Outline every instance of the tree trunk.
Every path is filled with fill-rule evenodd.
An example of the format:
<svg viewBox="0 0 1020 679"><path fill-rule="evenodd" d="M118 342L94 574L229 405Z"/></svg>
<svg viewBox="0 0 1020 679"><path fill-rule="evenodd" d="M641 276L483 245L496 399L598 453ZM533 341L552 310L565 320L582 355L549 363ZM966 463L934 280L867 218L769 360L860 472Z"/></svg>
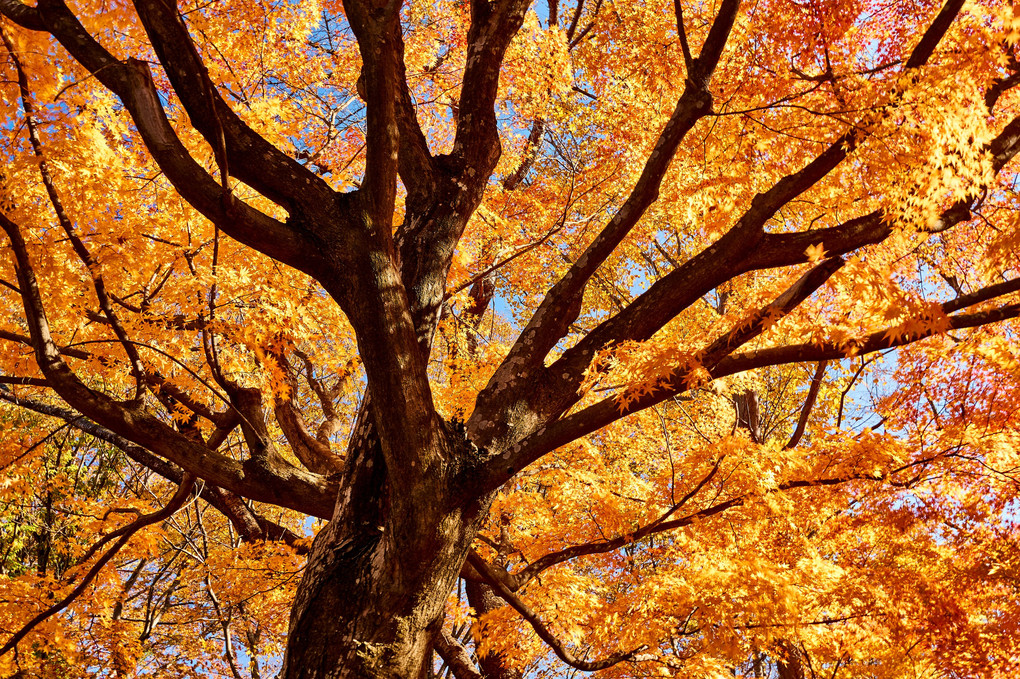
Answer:
<svg viewBox="0 0 1020 679"><path fill-rule="evenodd" d="M465 457L466 433L442 424L446 439L437 443L436 455L418 458L443 460L429 469L398 470L394 473L416 474L421 482L411 490L411 499L391 497L389 473L381 447L376 418L386 416L384 411L373 413L373 389L369 387L353 428L340 481L341 494L332 520L316 537L291 610L289 634L281 679L318 679L348 677L417 679L428 676L435 638L442 624L447 597L454 588L472 541L486 519L491 497L453 497L452 481ZM418 345L425 358L430 354L444 294L445 275L440 276L424 264L436 265L430 249L409 236L400 236L401 276L408 295ZM442 271L447 269L452 251L444 256Z"/></svg>
<svg viewBox="0 0 1020 679"><path fill-rule="evenodd" d="M435 527L435 533L422 539L417 558L410 559L387 532L365 530L356 535L338 535L337 523L331 523L317 535L291 614L291 627L283 674L284 679L330 679L342 677L359 677L412 679L420 676L442 622L446 599L457 578L476 527L465 523L456 511Z"/></svg>
<svg viewBox="0 0 1020 679"><path fill-rule="evenodd" d="M390 504L386 469L378 444L364 439L348 453L348 465L341 487L350 490L341 496L334 518L317 534L291 612L290 631L281 679L329 679L348 677L417 679L431 657L434 639L442 624L447 596L453 589L471 543L485 519L489 504L489 498L457 504L449 498L450 469L439 471L415 493L418 501L403 515Z"/></svg>

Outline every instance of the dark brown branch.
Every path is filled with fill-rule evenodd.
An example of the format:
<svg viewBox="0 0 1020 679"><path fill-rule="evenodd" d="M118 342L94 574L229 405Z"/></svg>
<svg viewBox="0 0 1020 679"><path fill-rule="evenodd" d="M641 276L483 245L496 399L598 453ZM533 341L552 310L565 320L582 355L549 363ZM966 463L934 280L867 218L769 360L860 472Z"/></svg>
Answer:
<svg viewBox="0 0 1020 679"><path fill-rule="evenodd" d="M696 496L718 474L723 458L721 457L715 461L707 474L689 491L657 519L627 534L598 542L576 545L547 554L535 560L519 572L507 575L504 584L512 583L514 591L524 586L542 572L556 565L578 557L610 552L663 531L662 526L668 523L669 518Z"/></svg>
<svg viewBox="0 0 1020 679"><path fill-rule="evenodd" d="M157 390L157 395L162 392L178 404L182 405L196 415L205 419L218 426L223 426L229 420L236 417L236 413L231 410L218 413L199 401L190 394L169 382L158 371L148 370L145 376L146 381Z"/></svg>
<svg viewBox="0 0 1020 679"><path fill-rule="evenodd" d="M774 322L785 316L811 295L846 263L841 257L834 257L824 261L807 272L771 303L759 310L728 333L714 342L704 351L702 359L705 365L712 365L719 359L758 336L765 330L769 323Z"/></svg>
<svg viewBox="0 0 1020 679"><path fill-rule="evenodd" d="M289 210L301 205L307 209L316 202L320 204L331 202L333 192L323 180L293 159L287 156L255 132L234 113L218 93L177 9L176 1L136 0L134 4L161 64L187 112L192 123L210 144L218 157L222 170L229 166L229 173Z"/></svg>
<svg viewBox="0 0 1020 679"><path fill-rule="evenodd" d="M237 240L302 271L311 272L319 267L322 253L307 244L306 235L239 201L228 202L223 200L224 190L190 155L177 136L166 115L146 64L135 59L117 60L88 33L62 0L42 0L36 12L46 31L52 34L73 57L105 86L120 98L131 116L147 148L168 179L186 200L205 216ZM0 7L5 16L16 11L17 0L5 0ZM252 162L251 168L260 168L260 162Z"/></svg>
<svg viewBox="0 0 1020 679"><path fill-rule="evenodd" d="M488 462L481 471L464 479L464 483L477 484L484 488L498 488L520 470L552 450L640 410L653 406L665 399L688 390L694 383L697 366L691 366L661 377L656 389L627 400L610 397L552 423L518 444L503 457ZM700 364L710 371L720 360L764 331L767 325L785 316L825 283L845 263L839 258L830 258L806 273L771 303L756 312L748 319L712 343L700 356Z"/></svg>
<svg viewBox="0 0 1020 679"><path fill-rule="evenodd" d="M7 50L17 75L20 95L31 147L38 162L38 167L43 184L58 221L68 238L74 251L86 268L92 280L98 303L127 356L136 385L136 398L140 398L143 388L145 371L136 348L129 342L125 331L113 309L99 265L78 235L75 227L63 204L51 173L38 132L28 79L12 43L4 30L0 29L0 36Z"/></svg>
<svg viewBox="0 0 1020 679"><path fill-rule="evenodd" d="M1020 61L1016 57L1011 46L1007 44L1001 45L1007 54L1008 61L1007 68L1007 75L996 79L988 90L985 95L985 104L988 112L992 112L1001 95L1020 84Z"/></svg>
<svg viewBox="0 0 1020 679"><path fill-rule="evenodd" d="M740 0L722 0L719 9L700 52L698 57L694 60L692 70L688 77L697 81L700 86L706 87L718 64L736 19L740 5Z"/></svg>
<svg viewBox="0 0 1020 679"><path fill-rule="evenodd" d="M595 352L608 344L626 340L643 341L670 319L724 280L761 266L752 263L746 254L755 252L764 236L763 227L779 209L817 184L842 162L859 142L859 132L852 128L842 135L802 169L781 179L768 190L755 196L750 207L729 232L714 245L656 283L625 310L600 326L564 354L551 371L555 374L565 372L579 376ZM913 69L924 63L930 55L928 47L933 40L936 44L949 27L943 25L944 13L940 13L937 23L930 26L910 62ZM699 69L707 68L704 51L710 49L716 60L721 53L724 34L718 18L698 59ZM729 8L735 16L736 7L728 8L724 2L719 17ZM849 250L827 248L831 254L840 254ZM803 262L805 245L796 252Z"/></svg>
<svg viewBox="0 0 1020 679"><path fill-rule="evenodd" d="M780 267L801 263L807 260L805 251L809 246L823 244L826 252L832 255L842 255L864 246L881 242L893 232L895 221L879 209L836 226L798 233L766 235L745 264L751 270ZM993 168L997 174L1020 150L1020 116L1016 116L986 147L986 152L991 156ZM972 197L959 201L944 211L927 230L932 233L943 232L971 218Z"/></svg>
<svg viewBox="0 0 1020 679"><path fill-rule="evenodd" d="M578 259L547 294L516 342L493 380L497 383L511 381L527 369L540 365L549 351L562 337L577 317L585 287L595 273L636 225L646 211L658 198L661 182L682 141L698 121L710 113L713 103L707 84L716 66L735 19L739 4L738 0L726 0L721 7L697 62L697 82L689 81L672 114L661 132L636 184L619 210ZM480 399L487 398L484 391Z"/></svg>
<svg viewBox="0 0 1020 679"><path fill-rule="evenodd" d="M363 62L362 78L366 108L366 136L369 141L366 148L364 177L359 191L358 209L371 221L367 225L370 237L388 249L392 248L390 230L396 193L399 151L399 134L397 104L405 84L402 77L402 54L394 36L399 35L399 3L394 1L349 0L343 4L352 29L356 37Z"/></svg>
<svg viewBox="0 0 1020 679"><path fill-rule="evenodd" d="M679 40L681 47L687 73L689 78L694 69L694 60L689 46L683 14L681 0L674 0L674 9Z"/></svg>
<svg viewBox="0 0 1020 679"><path fill-rule="evenodd" d="M299 469L279 457L241 462L211 450L204 445L176 431L153 416L138 402L120 402L87 387L67 365L52 338L39 287L24 240L17 225L0 212L0 226L10 239L24 308L37 363L47 382L64 401L93 421L144 448L158 453L193 474L252 499L282 505L317 515L331 516L331 510L323 510L323 503L330 505L331 490L326 479Z"/></svg>
<svg viewBox="0 0 1020 679"><path fill-rule="evenodd" d="M594 356L607 347L625 341L645 341L666 323L722 282L750 270L778 265L764 260L763 240L772 245L763 228L782 206L809 190L836 168L860 142L858 131L851 128L802 169L779 180L770 189L755 196L750 207L732 229L717 242L656 283L621 312L601 324L567 351L547 370L541 370L542 360L564 335L579 312L584 288L597 269L611 254L643 213L642 200L649 206L657 195L658 183L645 188L655 188L655 194L636 190L601 234L592 243L573 267L553 286L478 399L469 427L475 442L487 446L507 432L488 425L522 400L534 400L535 371L541 371L550 383L540 406L547 421L567 410L578 398L578 388ZM738 7L738 2L724 2L696 63L699 76L709 77L723 48ZM938 23L929 27L910 64L914 68L929 57L929 45L942 37L947 29L940 13ZM656 152L668 135L664 132L638 183L639 188L651 167L669 162ZM677 110L682 108L689 93L707 97L707 83L699 90L690 82ZM804 261L804 245L795 250L784 248L778 255ZM898 89L890 99L895 103L903 93ZM637 209L634 213L627 212L633 198ZM879 111L878 115L886 115L892 104ZM692 124L701 115L686 118Z"/></svg>
<svg viewBox="0 0 1020 679"><path fill-rule="evenodd" d="M515 171L503 180L502 184L504 191L512 191L518 188L525 178L533 165L538 155L545 128L545 121L541 119L535 119L525 145L525 152Z"/></svg>
<svg viewBox="0 0 1020 679"><path fill-rule="evenodd" d="M566 35L568 39L568 43L572 41L580 21L585 5L585 0L578 0L569 24L566 31Z"/></svg>
<svg viewBox="0 0 1020 679"><path fill-rule="evenodd" d="M1020 278L1019 278L988 286L969 294L964 294L942 304L941 308L943 313L948 314L1012 293L1020 291Z"/></svg>
<svg viewBox="0 0 1020 679"><path fill-rule="evenodd" d="M807 261L806 248L822 243L831 255L841 255L868 244L880 242L892 233L893 225L879 210L836 227L791 234L765 234L761 227L785 201L794 198L823 177L845 156L845 149L832 145L804 169L781 180L767 192L758 195L738 224L714 244L659 280L620 313L601 324L564 353L546 372L563 401L544 406L555 415L564 411L577 401L577 390L585 371L599 350L624 340L644 341L663 325L719 284L746 271L799 264ZM1016 117L986 148L997 172L1020 151L1020 117ZM965 199L946 210L929 231L936 232L946 230L970 217L970 199ZM513 383L514 370L520 371L520 362L512 351L494 377L495 384ZM613 420L613 408L607 404L603 417ZM495 410L491 407L475 410L479 420L485 412ZM518 341L518 345L528 343L527 330ZM484 406L489 386L478 400ZM521 397L515 392L503 400L510 401ZM535 379L525 380L532 393ZM562 421L546 427L550 429L561 426Z"/></svg>
<svg viewBox="0 0 1020 679"><path fill-rule="evenodd" d="M26 5L18 0L0 0L0 12L14 23L28 30L39 31L45 30L44 24L37 8Z"/></svg>
<svg viewBox="0 0 1020 679"><path fill-rule="evenodd" d="M333 454L328 444L319 440L309 432L300 413L294 405L292 398L278 401L274 410L277 421L291 449L305 467L316 474L327 474L339 471L341 467L339 458Z"/></svg>
<svg viewBox="0 0 1020 679"><path fill-rule="evenodd" d="M641 646L630 651L618 653L599 661L587 661L575 658L568 648L557 639L541 620L520 598L504 585L488 563L472 551L468 557L469 562L508 604L512 607L530 624L537 634L554 652L563 662L581 671L592 672L608 668L632 658L647 647Z"/></svg>
<svg viewBox="0 0 1020 679"><path fill-rule="evenodd" d="M0 384L8 384L28 386L47 387L50 386L44 378L22 376L0 375Z"/></svg>
<svg viewBox="0 0 1020 679"><path fill-rule="evenodd" d="M499 72L506 50L523 23L530 0L471 0L471 22L466 40L467 57L459 103L459 112L452 156L453 164L460 176L469 178L473 185L485 180L491 173L501 153L495 111Z"/></svg>
<svg viewBox="0 0 1020 679"><path fill-rule="evenodd" d="M794 432L784 449L791 449L797 446L805 432L809 417L816 401L819 390L828 362L829 361L820 361L817 366L815 373L811 381L808 393L804 403Z"/></svg>
<svg viewBox="0 0 1020 679"><path fill-rule="evenodd" d="M26 336L4 330L0 330L0 339L9 341L24 345L30 348L32 347L31 338ZM71 347L61 347L57 349L61 355L80 359L88 359L93 357L91 353Z"/></svg>
<svg viewBox="0 0 1020 679"><path fill-rule="evenodd" d="M567 34L568 42L568 51L576 48L588 36L595 26L595 22L600 10L604 4L604 0L596 0L595 6L591 12L587 26L578 32L577 31L578 24L573 24ZM579 7L583 4L579 2Z"/></svg>
<svg viewBox="0 0 1020 679"><path fill-rule="evenodd" d="M308 470L318 474L326 474L338 472L341 468L339 458L332 452L328 439L322 440L311 434L306 425L303 416L293 401L298 393L298 376L294 368L283 353L276 353L275 357L287 375L290 391L287 397L278 399L274 407L274 414L283 434L295 455ZM310 360L304 355L307 380L319 398L328 421L330 414L337 420L339 419L333 409L331 401L314 378Z"/></svg>
<svg viewBox="0 0 1020 679"><path fill-rule="evenodd" d="M84 417L64 408L16 396L0 388L0 399L34 412L59 419L78 430L121 450L135 463L174 483L181 484L186 473L175 465L157 456ZM264 540L283 541L300 553L306 553L309 547L302 538L288 529L258 515L245 504L239 496L217 486L205 483L202 488L200 497L230 520L245 542L256 542ZM214 431L207 442L210 449L216 450L231 430L221 429Z"/></svg>
<svg viewBox="0 0 1020 679"><path fill-rule="evenodd" d="M444 627L437 637L435 643L435 650L450 669L455 679L486 679L477 669L468 652Z"/></svg>
<svg viewBox="0 0 1020 679"><path fill-rule="evenodd" d="M951 26L965 3L965 0L948 0L932 22L911 54L905 65L905 69L909 70L919 68L926 63Z"/></svg>
<svg viewBox="0 0 1020 679"><path fill-rule="evenodd" d="M709 373L715 378L766 366L812 361L837 360L857 355L863 355L910 344L934 335L942 330L937 324L928 329L917 333L898 334L896 327L870 334L861 340L838 345L833 343L815 344L807 343L767 349L730 356L720 361ZM985 311L949 317L944 330L956 330L977 327L1020 317L1020 303L1014 303Z"/></svg>
<svg viewBox="0 0 1020 679"><path fill-rule="evenodd" d="M408 193L407 205L413 213L423 209L433 195L437 185L437 176L438 170L424 134L418 122L410 92L407 85L404 61L404 45L399 24L393 34L393 39L396 43L398 98L396 102L396 119L399 131L398 172Z"/></svg>
<svg viewBox="0 0 1020 679"><path fill-rule="evenodd" d="M767 366L814 361L837 360L854 355L861 355L909 344L933 335L940 330L934 325L928 330L920 333L896 335L892 329L871 334L862 340L845 345L808 343L767 349L729 356L705 366L713 379ZM673 376L660 390L636 399L622 409L614 398L607 399L552 424L524 444L539 447L522 454L526 459L536 459L546 452L619 419L627 414L646 408L687 391L691 386L686 380L693 377L686 372ZM961 329L986 325L1020 316L1020 302L987 311L953 316L948 319L948 329Z"/></svg>

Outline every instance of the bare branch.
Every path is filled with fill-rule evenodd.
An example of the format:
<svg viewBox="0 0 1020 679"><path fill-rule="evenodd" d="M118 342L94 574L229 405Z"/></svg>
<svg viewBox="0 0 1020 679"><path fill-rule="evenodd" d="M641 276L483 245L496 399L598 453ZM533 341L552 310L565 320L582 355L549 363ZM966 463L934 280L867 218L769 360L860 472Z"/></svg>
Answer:
<svg viewBox="0 0 1020 679"><path fill-rule="evenodd" d="M814 406L818 393L828 362L829 361L820 361L817 366L815 373L811 381L808 393L804 403L794 432L784 449L791 449L796 447L799 443L805 431L810 414Z"/></svg>
<svg viewBox="0 0 1020 679"><path fill-rule="evenodd" d="M435 650L447 665L456 679L486 679L477 669L468 652L444 627L437 637L435 643Z"/></svg>

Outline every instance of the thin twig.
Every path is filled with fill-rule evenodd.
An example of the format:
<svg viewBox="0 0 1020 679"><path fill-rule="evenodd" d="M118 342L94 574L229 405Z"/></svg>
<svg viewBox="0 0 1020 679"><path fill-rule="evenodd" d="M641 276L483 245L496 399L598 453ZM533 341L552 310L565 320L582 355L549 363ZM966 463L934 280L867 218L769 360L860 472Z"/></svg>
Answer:
<svg viewBox="0 0 1020 679"><path fill-rule="evenodd" d="M176 493L163 509L141 517L122 529L120 539L95 563L75 589L62 600L36 616L11 637L0 649L0 657L16 647L19 642L37 626L47 619L63 610L82 594L98 575L102 569L119 551L138 530L167 519L185 504L195 486L196 477L190 474L186 474ZM90 557L96 550L90 549L86 556Z"/></svg>

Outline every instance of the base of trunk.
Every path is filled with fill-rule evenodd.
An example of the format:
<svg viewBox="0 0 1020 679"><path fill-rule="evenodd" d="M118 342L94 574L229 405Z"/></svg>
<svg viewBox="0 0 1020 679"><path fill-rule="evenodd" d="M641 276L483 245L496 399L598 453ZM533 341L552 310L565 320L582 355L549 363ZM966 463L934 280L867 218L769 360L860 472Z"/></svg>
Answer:
<svg viewBox="0 0 1020 679"><path fill-rule="evenodd" d="M316 537L291 613L290 630L281 679L337 679L342 678L417 679L431 658L434 641L442 623L447 596L455 584L477 526L474 520L464 521L460 513L455 512L442 519L410 548L406 536L399 548L393 534L371 526L352 534L349 527L332 521Z"/></svg>

